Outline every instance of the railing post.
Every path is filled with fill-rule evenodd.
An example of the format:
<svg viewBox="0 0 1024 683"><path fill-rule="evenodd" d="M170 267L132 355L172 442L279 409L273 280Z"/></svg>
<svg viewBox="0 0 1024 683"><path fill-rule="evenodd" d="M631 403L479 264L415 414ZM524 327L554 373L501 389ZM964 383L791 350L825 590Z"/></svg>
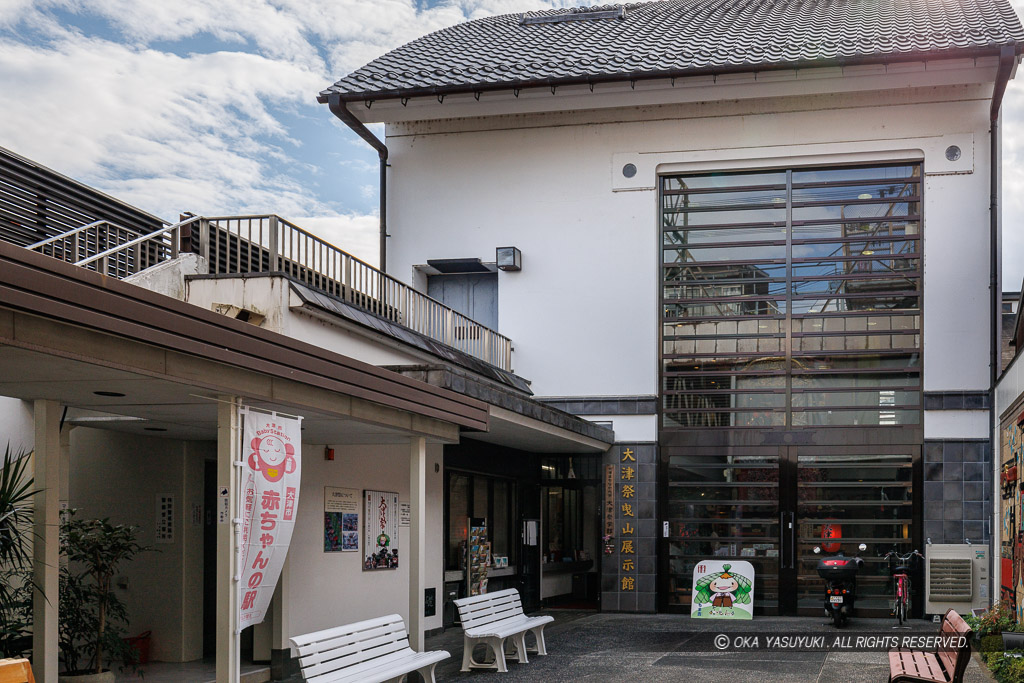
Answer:
<svg viewBox="0 0 1024 683"><path fill-rule="evenodd" d="M277 272L279 269L278 265L279 247L279 221L276 215L269 216L269 241L268 245L269 255L269 268L271 272Z"/></svg>
<svg viewBox="0 0 1024 683"><path fill-rule="evenodd" d="M343 285L344 299L350 302L354 301L353 284L353 260L347 253L344 257L344 280Z"/></svg>
<svg viewBox="0 0 1024 683"><path fill-rule="evenodd" d="M176 243L176 248L178 253L196 253L193 237L193 222L188 220L189 216L183 214L179 215L178 239Z"/></svg>
<svg viewBox="0 0 1024 683"><path fill-rule="evenodd" d="M182 226L179 225L171 227L170 243L171 255L172 260L180 255L180 245L179 241L182 230Z"/></svg>
<svg viewBox="0 0 1024 683"><path fill-rule="evenodd" d="M199 233L199 239L198 252L201 257L205 258L210 265L210 273L217 273L217 265L210 255L210 227L209 220L205 218L200 218Z"/></svg>

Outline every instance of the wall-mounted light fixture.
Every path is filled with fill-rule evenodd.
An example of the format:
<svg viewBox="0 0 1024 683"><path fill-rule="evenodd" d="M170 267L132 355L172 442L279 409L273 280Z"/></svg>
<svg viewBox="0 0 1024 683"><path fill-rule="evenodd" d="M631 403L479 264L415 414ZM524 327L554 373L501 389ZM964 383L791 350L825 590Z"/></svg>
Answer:
<svg viewBox="0 0 1024 683"><path fill-rule="evenodd" d="M521 271L521 251L515 247L498 247L496 250L496 264L499 269L505 271Z"/></svg>

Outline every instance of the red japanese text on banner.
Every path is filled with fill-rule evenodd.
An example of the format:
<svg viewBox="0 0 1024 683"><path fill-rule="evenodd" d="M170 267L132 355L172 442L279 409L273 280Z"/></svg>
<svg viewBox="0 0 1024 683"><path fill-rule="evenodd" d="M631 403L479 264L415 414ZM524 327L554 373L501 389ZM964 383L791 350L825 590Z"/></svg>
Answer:
<svg viewBox="0 0 1024 683"><path fill-rule="evenodd" d="M280 576L289 545L294 524L300 484L301 442L301 419L246 409L240 409L244 419L241 486L242 524L239 553L239 629L262 622Z"/></svg>

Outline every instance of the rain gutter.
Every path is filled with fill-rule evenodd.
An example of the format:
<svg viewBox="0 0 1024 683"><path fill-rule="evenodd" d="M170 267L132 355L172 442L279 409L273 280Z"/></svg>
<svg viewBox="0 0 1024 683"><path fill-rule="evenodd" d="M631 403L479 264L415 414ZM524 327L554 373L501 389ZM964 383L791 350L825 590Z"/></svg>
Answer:
<svg viewBox="0 0 1024 683"><path fill-rule="evenodd" d="M360 121L355 117L347 107L347 103L340 94L332 93L326 97L326 101L332 113L378 152L379 160L379 268L382 272L387 273L387 221L386 223L388 149L384 142L378 138Z"/></svg>

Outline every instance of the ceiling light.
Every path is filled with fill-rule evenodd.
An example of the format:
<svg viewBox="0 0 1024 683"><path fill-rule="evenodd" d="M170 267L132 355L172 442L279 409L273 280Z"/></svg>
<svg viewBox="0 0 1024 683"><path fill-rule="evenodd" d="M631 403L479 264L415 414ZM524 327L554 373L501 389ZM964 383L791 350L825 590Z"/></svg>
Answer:
<svg viewBox="0 0 1024 683"><path fill-rule="evenodd" d="M93 393L98 396L107 397L124 397L127 395L121 392L107 391L94 391Z"/></svg>

